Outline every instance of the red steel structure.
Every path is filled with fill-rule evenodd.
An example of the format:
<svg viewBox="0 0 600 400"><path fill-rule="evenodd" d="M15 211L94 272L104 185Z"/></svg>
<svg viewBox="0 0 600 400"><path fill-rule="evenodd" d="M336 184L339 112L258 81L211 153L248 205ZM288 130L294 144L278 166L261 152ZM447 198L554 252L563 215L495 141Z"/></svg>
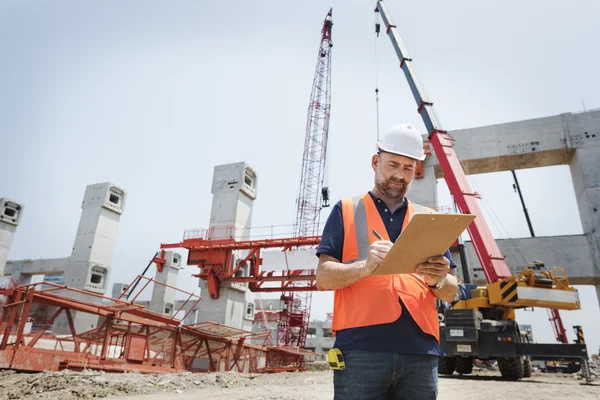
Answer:
<svg viewBox="0 0 600 400"><path fill-rule="evenodd" d="M308 269L268 271L261 271L262 260L260 252L264 249L279 249L284 252L303 247L309 246L314 247L320 243L321 237L317 236L237 241L234 238L235 227L229 226L225 228L227 233L220 239L211 239L210 231L206 231L203 235L200 231L187 231L182 242L169 244L165 243L161 244L161 249L178 248L184 248L189 250L187 265L197 265L202 271L195 276L207 281L210 296L214 299L219 298L220 282L244 282L249 283L249 289L254 292L296 292L317 290L316 285L316 269ZM233 266L233 252L237 250L243 250L248 252L247 256ZM245 265L249 265L249 276L236 276L237 272ZM278 283L278 286L265 286L265 283Z"/></svg>
<svg viewBox="0 0 600 400"><path fill-rule="evenodd" d="M25 371L56 371L65 369L80 370L84 368L112 372L138 371L144 373L229 371L248 372L273 372L303 370L301 359L316 353L290 347L267 347L262 344L267 334L258 334L229 327L208 321L195 324L182 324L192 307L186 312L183 305L171 316L155 313L134 302L149 283L165 285L186 294L191 306L200 302L200 297L146 277L140 275L135 280L147 282L131 300L114 299L48 282L43 282L18 286L13 282L5 280L0 287L0 369L11 369ZM98 328L76 333L74 313L92 314L99 318ZM56 337L48 331L58 316L64 313L67 319L71 335ZM25 333L28 321L41 327L37 332ZM36 312L42 310L51 312Z"/></svg>
<svg viewBox="0 0 600 400"><path fill-rule="evenodd" d="M182 242L169 244L165 243L161 244L161 249L184 248L188 250L187 265L197 265L202 271L195 276L207 281L209 294L212 299L218 299L221 282L247 282L252 292L285 292L281 297L284 308L275 312L259 310L254 318L263 319L262 323L268 326L267 313L269 321L277 323L277 344L289 348L301 348L305 346L310 314L310 297L306 294L316 290L316 269L261 271L262 260L260 252L264 249L278 249L285 252L304 247L315 247L320 243L321 237L317 236L235 241L235 228L231 226L221 227L225 231L224 238L212 239L212 231L193 230L187 231ZM247 256L234 264L234 251L247 251ZM248 276L236 276L239 270L248 264ZM156 257L156 262L160 264L160 257Z"/></svg>
<svg viewBox="0 0 600 400"><path fill-rule="evenodd" d="M305 346L308 330L310 311L310 303L307 299L311 300L309 296L313 292L290 292L280 296L285 308L279 313L278 330L278 343L288 346L302 348Z"/></svg>

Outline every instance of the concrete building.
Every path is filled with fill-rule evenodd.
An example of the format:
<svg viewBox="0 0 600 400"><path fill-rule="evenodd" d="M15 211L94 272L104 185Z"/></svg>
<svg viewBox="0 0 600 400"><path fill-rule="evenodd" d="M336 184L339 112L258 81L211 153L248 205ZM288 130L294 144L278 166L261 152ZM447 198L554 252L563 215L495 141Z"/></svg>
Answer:
<svg viewBox="0 0 600 400"><path fill-rule="evenodd" d="M114 246L116 241L120 218L125 209L126 191L109 182L88 185L83 198L81 215L77 232L70 257L55 259L27 259L7 262L3 275L8 275L18 283L23 284L42 281L51 281L88 292L104 295L108 288ZM98 318L88 314L73 312L74 325L77 333L95 328L98 322ZM62 313L53 325L53 331L60 334L70 332L66 317ZM82 298L88 301L100 301L94 297L69 292L69 296Z"/></svg>
<svg viewBox="0 0 600 400"><path fill-rule="evenodd" d="M547 237L524 238L496 241L514 275L524 268L522 259L543 261L547 267L560 266L566 269L570 283L577 285L595 285L600 302L600 202L600 109L581 113L568 113L554 116L453 131L454 147L466 174L474 174L524 169L556 165L569 165L584 234ZM414 201L424 205L437 206L436 180L444 177L437 159L434 155L424 161L424 178L414 181L409 194ZM466 241L467 262L474 284L485 284L485 278L471 243ZM459 264L458 275L462 279L459 254L453 254Z"/></svg>

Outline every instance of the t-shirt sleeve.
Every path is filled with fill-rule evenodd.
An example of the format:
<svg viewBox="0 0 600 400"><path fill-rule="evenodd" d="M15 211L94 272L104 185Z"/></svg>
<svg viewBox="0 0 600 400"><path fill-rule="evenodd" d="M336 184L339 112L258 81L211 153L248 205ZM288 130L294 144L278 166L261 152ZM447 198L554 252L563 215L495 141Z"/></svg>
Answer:
<svg viewBox="0 0 600 400"><path fill-rule="evenodd" d="M316 252L317 257L321 254L326 254L340 261L342 260L344 238L344 234L341 201L338 201L334 206L325 224L322 235L321 242Z"/></svg>
<svg viewBox="0 0 600 400"><path fill-rule="evenodd" d="M453 269L457 267L457 265L452 256L450 250L447 250L444 256L449 260L451 268L453 268Z"/></svg>

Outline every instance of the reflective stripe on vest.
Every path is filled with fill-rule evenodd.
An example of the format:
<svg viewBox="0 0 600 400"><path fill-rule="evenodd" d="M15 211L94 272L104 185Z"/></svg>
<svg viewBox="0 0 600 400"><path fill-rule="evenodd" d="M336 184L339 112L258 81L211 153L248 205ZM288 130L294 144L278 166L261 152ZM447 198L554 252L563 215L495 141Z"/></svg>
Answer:
<svg viewBox="0 0 600 400"><path fill-rule="evenodd" d="M403 311L399 301L400 297L406 308L422 331L433 336L439 341L439 326L436 299L421 277L415 274L397 274L391 275L372 276L361 280L345 288L334 290L334 309L332 327L334 333L342 329L388 323L396 321ZM344 230L344 242L341 262L345 264L366 260L371 243L378 240L371 231L375 230L386 240L390 240L384 223L371 196L368 193L362 196L342 200L342 214ZM403 231L414 214L421 213L435 213L432 209L427 208L409 201L402 228Z"/></svg>

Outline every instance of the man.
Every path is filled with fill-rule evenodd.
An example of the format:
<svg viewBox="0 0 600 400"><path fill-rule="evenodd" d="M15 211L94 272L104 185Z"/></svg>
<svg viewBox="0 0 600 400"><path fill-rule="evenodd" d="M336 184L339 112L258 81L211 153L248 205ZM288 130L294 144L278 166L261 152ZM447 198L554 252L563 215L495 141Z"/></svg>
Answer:
<svg viewBox="0 0 600 400"><path fill-rule="evenodd" d="M321 290L334 290L334 307L332 329L336 338L335 347L342 351L346 366L344 371L334 371L335 399L435 399L437 395L437 369L438 357L444 354L439 345L439 323L435 300L452 301L457 293L457 282L451 271L456 266L448 250L444 256L432 254L428 262L417 265L417 273L375 276L374 272L412 216L419 212L433 212L406 199L405 195L413 179L417 161L425 159L422 136L415 128L407 124L393 126L379 141L377 154L372 157L372 167L375 174L373 189L364 195L351 199L343 199L335 205L326 223L317 253L319 260L316 276L317 287ZM378 240L372 232L373 228L385 240Z"/></svg>

